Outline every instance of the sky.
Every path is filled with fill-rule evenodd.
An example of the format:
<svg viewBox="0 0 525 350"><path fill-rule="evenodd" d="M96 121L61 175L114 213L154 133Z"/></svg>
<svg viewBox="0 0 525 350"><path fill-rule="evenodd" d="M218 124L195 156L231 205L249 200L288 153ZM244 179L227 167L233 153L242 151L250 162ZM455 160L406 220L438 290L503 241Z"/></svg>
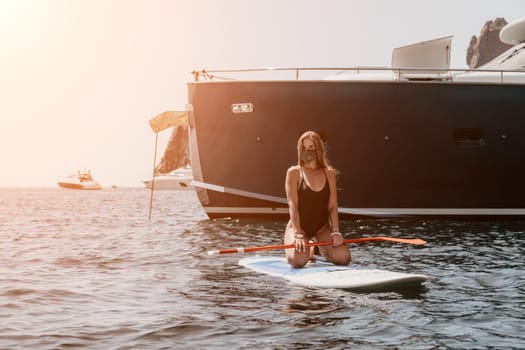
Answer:
<svg viewBox="0 0 525 350"><path fill-rule="evenodd" d="M155 136L147 121L164 111L183 110L187 102L186 83L192 80L191 72L196 69L236 69L240 68L389 66L393 48L454 34L451 64L453 68L466 68L466 51L472 35L478 35L485 21L503 17L509 22L525 16L525 0L188 0L0 0L0 187L55 187L58 179L79 169L89 169L102 186L142 186L141 179L151 176L155 151ZM170 128L158 134L157 164L162 156L171 132Z"/></svg>

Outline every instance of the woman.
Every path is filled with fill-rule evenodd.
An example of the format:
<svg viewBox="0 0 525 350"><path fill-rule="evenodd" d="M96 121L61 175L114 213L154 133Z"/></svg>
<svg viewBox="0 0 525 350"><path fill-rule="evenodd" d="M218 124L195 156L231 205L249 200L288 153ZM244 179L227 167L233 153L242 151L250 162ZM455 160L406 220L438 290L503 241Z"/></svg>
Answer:
<svg viewBox="0 0 525 350"><path fill-rule="evenodd" d="M320 136L312 131L307 131L300 136L297 144L298 164L289 168L287 172L285 185L289 208L290 217L284 237L284 244L295 244L295 249L286 249L287 262L292 266L297 268L305 266L313 254L313 249L305 247L308 240L324 241L333 240L333 246L319 246L320 253L329 261L338 265L346 265L350 263L351 257L349 248L343 244L343 239L339 229L338 211L335 170L327 164L324 147Z"/></svg>

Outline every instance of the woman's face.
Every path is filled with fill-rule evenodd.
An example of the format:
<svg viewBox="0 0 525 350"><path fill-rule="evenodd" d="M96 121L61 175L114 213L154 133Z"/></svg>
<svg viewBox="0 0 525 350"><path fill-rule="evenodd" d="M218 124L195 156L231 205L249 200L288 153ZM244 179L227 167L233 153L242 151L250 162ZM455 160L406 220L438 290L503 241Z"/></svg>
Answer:
<svg viewBox="0 0 525 350"><path fill-rule="evenodd" d="M316 149L316 145L313 139L309 138L305 138L302 142L302 148L300 157L302 162L305 164L307 164L317 160L318 158L317 150Z"/></svg>
<svg viewBox="0 0 525 350"><path fill-rule="evenodd" d="M309 138L305 138L303 141L303 150L316 150L315 144L313 140Z"/></svg>

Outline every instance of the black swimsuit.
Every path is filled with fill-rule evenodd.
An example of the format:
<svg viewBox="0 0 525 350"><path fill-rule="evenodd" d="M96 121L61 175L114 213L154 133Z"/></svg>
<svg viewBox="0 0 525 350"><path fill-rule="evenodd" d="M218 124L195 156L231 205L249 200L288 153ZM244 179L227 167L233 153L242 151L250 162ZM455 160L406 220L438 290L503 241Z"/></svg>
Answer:
<svg viewBox="0 0 525 350"><path fill-rule="evenodd" d="M301 168L301 179L298 190L298 202L300 222L301 227L305 232L308 239L312 238L324 226L329 222L328 206L330 191L327 177L325 171L325 177L326 179L324 187L319 191L314 191L306 184Z"/></svg>

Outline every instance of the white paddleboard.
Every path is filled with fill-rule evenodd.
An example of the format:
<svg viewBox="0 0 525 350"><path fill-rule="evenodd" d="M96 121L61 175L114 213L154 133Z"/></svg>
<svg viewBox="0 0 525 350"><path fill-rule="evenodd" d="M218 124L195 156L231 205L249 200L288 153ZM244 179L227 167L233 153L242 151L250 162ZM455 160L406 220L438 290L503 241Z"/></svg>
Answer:
<svg viewBox="0 0 525 350"><path fill-rule="evenodd" d="M323 288L330 288L364 290L379 290L420 284L428 278L426 275L402 273L375 269L367 269L350 265L351 266L337 266L325 261L312 263L308 263L304 268L294 268L289 265L284 257L260 256L242 258L238 264L260 273L284 278L292 283L307 286Z"/></svg>

